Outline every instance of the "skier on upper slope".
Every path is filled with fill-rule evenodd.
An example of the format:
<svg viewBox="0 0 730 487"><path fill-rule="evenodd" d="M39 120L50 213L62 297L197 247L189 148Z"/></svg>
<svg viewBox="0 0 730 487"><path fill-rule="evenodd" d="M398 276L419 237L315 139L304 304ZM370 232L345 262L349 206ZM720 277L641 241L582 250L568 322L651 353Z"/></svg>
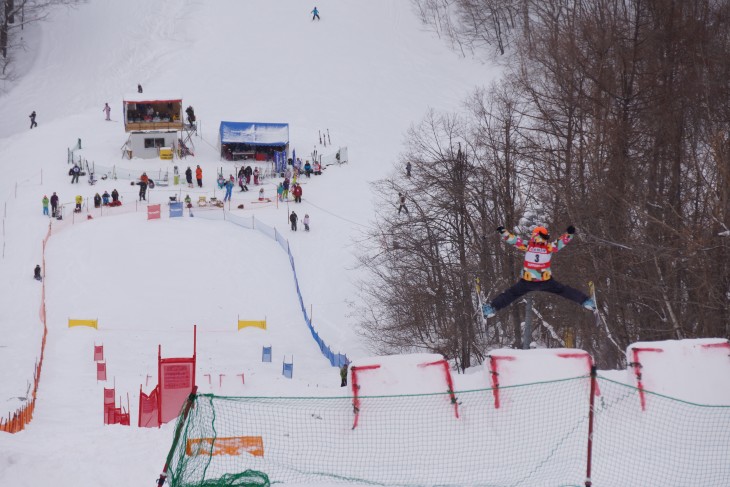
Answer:
<svg viewBox="0 0 730 487"><path fill-rule="evenodd" d="M518 282L495 298L491 303L484 304L482 311L485 318L493 317L497 312L525 294L535 291L548 292L556 294L580 304L587 309L595 311L596 307L594 300L578 290L562 284L552 278L551 266L551 254L557 252L571 241L575 232L575 227L570 225L566 232L555 241L551 243L548 231L545 227L539 226L533 229L531 238L528 242L510 233L502 226L497 227L497 231L505 242L525 252L522 276Z"/></svg>

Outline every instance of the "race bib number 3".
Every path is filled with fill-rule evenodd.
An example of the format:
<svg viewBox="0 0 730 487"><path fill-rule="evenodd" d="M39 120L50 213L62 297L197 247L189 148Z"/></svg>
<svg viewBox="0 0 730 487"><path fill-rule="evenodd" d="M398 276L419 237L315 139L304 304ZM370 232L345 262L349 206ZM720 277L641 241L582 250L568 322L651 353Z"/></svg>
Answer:
<svg viewBox="0 0 730 487"><path fill-rule="evenodd" d="M542 268L549 265L551 260L551 253L544 253L532 252L528 251L525 255L525 265L531 268Z"/></svg>

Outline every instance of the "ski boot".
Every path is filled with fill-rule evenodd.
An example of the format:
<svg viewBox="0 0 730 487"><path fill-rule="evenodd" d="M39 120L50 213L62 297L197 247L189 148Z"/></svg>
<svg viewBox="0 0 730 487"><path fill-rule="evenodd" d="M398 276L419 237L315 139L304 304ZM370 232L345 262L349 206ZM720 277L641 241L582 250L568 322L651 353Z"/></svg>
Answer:
<svg viewBox="0 0 730 487"><path fill-rule="evenodd" d="M492 305L487 303L482 306L482 310L484 318L490 318L496 315L496 310L491 306Z"/></svg>

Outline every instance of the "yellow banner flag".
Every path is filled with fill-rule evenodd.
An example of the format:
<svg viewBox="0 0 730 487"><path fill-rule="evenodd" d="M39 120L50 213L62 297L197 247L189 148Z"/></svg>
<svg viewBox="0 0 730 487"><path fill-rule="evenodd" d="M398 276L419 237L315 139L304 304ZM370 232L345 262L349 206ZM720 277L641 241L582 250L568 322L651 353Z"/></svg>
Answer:
<svg viewBox="0 0 730 487"><path fill-rule="evenodd" d="M68 328L79 326L85 326L94 328L98 330L98 319L70 319L69 317L68 324Z"/></svg>

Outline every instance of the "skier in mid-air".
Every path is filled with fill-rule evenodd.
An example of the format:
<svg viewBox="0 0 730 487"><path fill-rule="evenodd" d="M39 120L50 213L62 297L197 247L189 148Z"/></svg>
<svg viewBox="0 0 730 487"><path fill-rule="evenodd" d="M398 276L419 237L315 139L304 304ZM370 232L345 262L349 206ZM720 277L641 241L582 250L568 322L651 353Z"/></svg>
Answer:
<svg viewBox="0 0 730 487"><path fill-rule="evenodd" d="M556 241L550 243L550 237L547 228L540 226L533 229L529 242L509 232L502 226L497 227L497 231L506 243L514 246L525 253L522 275L520 281L496 297L492 302L483 305L482 311L485 318L492 317L500 310L527 293L536 291L552 293L573 301L592 311L597 310L593 299L577 289L564 285L553 279L550 266L552 254L564 248L572 239L575 233L575 227L571 225Z"/></svg>

